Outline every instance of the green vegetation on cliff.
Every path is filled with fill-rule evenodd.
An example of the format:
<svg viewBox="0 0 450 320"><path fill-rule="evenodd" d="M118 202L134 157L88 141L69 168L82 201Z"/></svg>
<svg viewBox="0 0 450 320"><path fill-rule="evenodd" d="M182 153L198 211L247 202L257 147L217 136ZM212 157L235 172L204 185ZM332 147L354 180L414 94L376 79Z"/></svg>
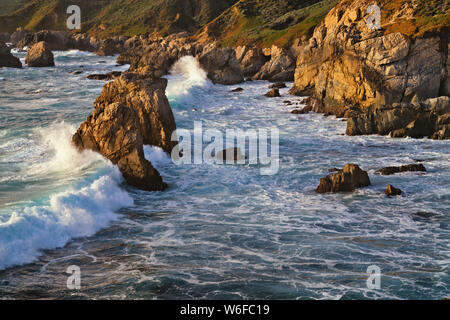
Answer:
<svg viewBox="0 0 450 320"><path fill-rule="evenodd" d="M323 19L326 15L339 1L337 0L241 0L206 26L199 33L199 37L203 36L219 40L222 45L226 46L240 44L253 44L265 47L269 46L273 44L283 47L291 44L297 38L311 35L314 29Z"/></svg>
<svg viewBox="0 0 450 320"><path fill-rule="evenodd" d="M79 5L82 13L82 31L94 35L102 37L117 35L130 35L155 32L162 34L184 31L195 32L198 28L212 20L238 0L94 0L25 0L21 7L12 13L7 11L0 13L0 32L11 32L20 26L31 31L36 31L44 29L59 30L66 30L66 20L68 16L65 11L69 5ZM12 7L8 6L10 11Z"/></svg>

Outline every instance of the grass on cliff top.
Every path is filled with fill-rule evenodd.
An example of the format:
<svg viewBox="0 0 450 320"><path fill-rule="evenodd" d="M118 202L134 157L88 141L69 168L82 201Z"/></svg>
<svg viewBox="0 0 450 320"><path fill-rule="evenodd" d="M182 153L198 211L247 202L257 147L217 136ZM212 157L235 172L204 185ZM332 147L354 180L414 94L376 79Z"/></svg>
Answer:
<svg viewBox="0 0 450 320"><path fill-rule="evenodd" d="M235 5L209 24L208 29L212 37L219 41L219 44L223 46L233 46L247 44L251 44L263 47L268 47L272 45L276 45L282 47L286 47L292 44L294 40L303 36L310 36L317 25L323 20L326 15L340 0L241 0Z"/></svg>
<svg viewBox="0 0 450 320"><path fill-rule="evenodd" d="M426 0L421 1L417 0L412 2L416 5L412 10L413 18L399 16L394 23L383 25L388 33L398 32L413 37L419 37L428 32L438 32L446 29L450 27L450 4L448 0ZM412 1L400 0L384 0L382 3L382 19L388 21L401 10L405 4Z"/></svg>
<svg viewBox="0 0 450 320"><path fill-rule="evenodd" d="M66 30L66 20L68 16L66 10L69 5L77 5L81 7L82 21L82 31L98 37L106 37L120 35L126 35L131 36L150 32L159 32L164 29L168 32L190 31L194 32L202 25L207 23L239 0L109 0L17 0L22 1L21 8L15 8L8 6L9 10L0 12L0 32L13 32L19 25L30 31L36 31L44 29L57 30ZM7 6L2 3L0 9ZM12 2L12 0L0 0L2 1ZM11 13L14 9L18 10Z"/></svg>

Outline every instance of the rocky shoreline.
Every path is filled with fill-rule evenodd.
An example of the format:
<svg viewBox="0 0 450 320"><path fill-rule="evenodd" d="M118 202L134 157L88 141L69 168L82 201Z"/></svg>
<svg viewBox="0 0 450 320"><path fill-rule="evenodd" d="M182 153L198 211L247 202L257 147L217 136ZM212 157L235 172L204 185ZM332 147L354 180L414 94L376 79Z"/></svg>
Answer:
<svg viewBox="0 0 450 320"><path fill-rule="evenodd" d="M90 79L113 80L105 85L102 93L95 103L93 114L84 122L72 140L79 149L90 149L98 152L118 165L128 183L145 190L161 190L166 187L159 174L143 156L143 144L159 146L168 153L172 150L171 135L176 128L175 121L165 94L166 80L162 78L179 59L186 56L194 56L214 84L235 85L248 80L267 80L275 83L265 97L280 97L279 89L282 82L295 81L290 94L309 97L304 108L291 111L296 114L316 112L348 119L346 135L389 135L394 138L410 137L415 138L450 139L450 117L449 42L447 29L412 37L398 32L388 32L384 29L370 30L366 25L367 14L360 9L371 4L368 0L343 1L330 11L323 22L316 27L309 41L298 42L290 48L271 47L263 48L247 45L234 48L221 46L216 42L195 37L185 32L170 35L165 38L147 34L131 37L117 37L100 40L88 35L46 30L32 33L20 28L12 35L0 35L0 66L22 68L20 61L11 54L4 42L10 42L19 49L28 48L26 62L29 67L54 66L52 51L77 49L105 56L120 54L117 60L118 65L130 64L130 69L122 74L90 75ZM344 170L323 180L318 190L326 192L341 189L333 187L333 178L344 180L347 174ZM411 10L402 10L401 17L411 18ZM349 187L342 190L354 190L359 184ZM394 19L383 24L395 23Z"/></svg>

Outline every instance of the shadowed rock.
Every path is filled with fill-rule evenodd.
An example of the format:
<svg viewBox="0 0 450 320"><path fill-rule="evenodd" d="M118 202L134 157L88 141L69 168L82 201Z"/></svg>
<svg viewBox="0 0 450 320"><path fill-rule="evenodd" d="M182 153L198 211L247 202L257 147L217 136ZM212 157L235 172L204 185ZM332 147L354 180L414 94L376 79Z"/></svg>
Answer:
<svg viewBox="0 0 450 320"><path fill-rule="evenodd" d="M387 185L386 189L385 190L385 194L388 196L398 196L402 195L402 190L398 189L391 185Z"/></svg>
<svg viewBox="0 0 450 320"><path fill-rule="evenodd" d="M378 170L377 173L383 175L392 175L397 173L408 172L426 172L426 169L423 164L409 164L411 165L407 165L396 167L388 167Z"/></svg>
<svg viewBox="0 0 450 320"><path fill-rule="evenodd" d="M344 169L337 172L326 177L321 179L320 183L316 190L317 193L327 193L348 192L352 192L359 188L366 187L372 184L371 183L368 174L364 171L358 166L354 164L347 164Z"/></svg>
<svg viewBox="0 0 450 320"><path fill-rule="evenodd" d="M5 43L0 41L0 67L22 68L22 64L19 59L15 57L11 54L10 49Z"/></svg>

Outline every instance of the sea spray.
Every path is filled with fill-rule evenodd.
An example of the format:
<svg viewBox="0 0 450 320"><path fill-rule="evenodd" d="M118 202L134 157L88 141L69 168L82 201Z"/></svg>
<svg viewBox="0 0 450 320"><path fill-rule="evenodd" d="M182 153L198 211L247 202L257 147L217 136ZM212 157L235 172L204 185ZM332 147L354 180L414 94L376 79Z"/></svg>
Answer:
<svg viewBox="0 0 450 320"><path fill-rule="evenodd" d="M194 87L207 87L210 83L207 78L207 73L201 68L199 63L194 57L190 56L185 56L176 62L173 66L170 72L171 76L171 80L168 85L166 93L169 98L184 97L189 97L190 93L190 89Z"/></svg>
<svg viewBox="0 0 450 320"><path fill-rule="evenodd" d="M57 186L66 185L65 190L53 193L46 197L38 194L36 199L10 207L6 207L0 211L0 269L31 262L38 258L42 249L51 249L62 247L73 238L93 235L99 230L107 226L120 216L116 213L119 209L133 205L133 200L125 191L120 188L122 177L117 167L94 152L86 151L79 153L72 145L70 139L74 131L73 127L62 122L54 124L47 128L40 128L35 130L37 138L31 140L38 145L34 150L35 154L29 154L21 173L23 180L40 180L45 181L49 176L58 177L64 182L57 182ZM82 176L81 172L88 168L89 173Z"/></svg>

